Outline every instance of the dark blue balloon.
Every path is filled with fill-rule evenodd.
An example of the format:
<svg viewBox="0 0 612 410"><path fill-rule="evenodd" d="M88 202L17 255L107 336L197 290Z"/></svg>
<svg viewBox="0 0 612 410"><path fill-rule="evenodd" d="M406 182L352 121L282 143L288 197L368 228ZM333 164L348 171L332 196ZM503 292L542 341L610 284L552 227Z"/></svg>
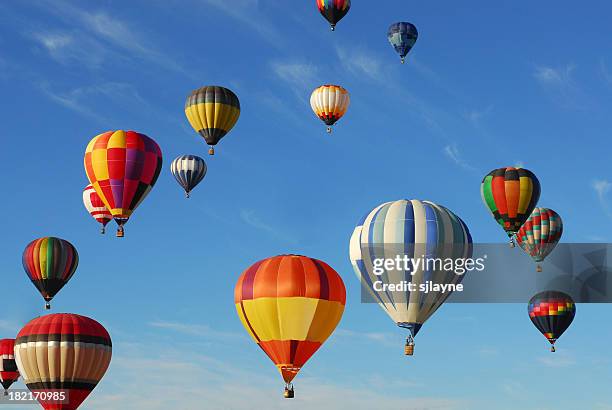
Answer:
<svg viewBox="0 0 612 410"><path fill-rule="evenodd" d="M418 37L418 30L413 24L406 22L399 22L391 25L389 28L387 36L389 41L401 58L402 63L404 63L405 58L416 42Z"/></svg>

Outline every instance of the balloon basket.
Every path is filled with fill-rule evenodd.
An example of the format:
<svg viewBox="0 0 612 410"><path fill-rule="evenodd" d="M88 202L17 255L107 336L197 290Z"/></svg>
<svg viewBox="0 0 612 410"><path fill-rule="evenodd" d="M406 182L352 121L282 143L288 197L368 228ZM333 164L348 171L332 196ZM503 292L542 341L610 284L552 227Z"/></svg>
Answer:
<svg viewBox="0 0 612 410"><path fill-rule="evenodd" d="M124 236L124 230L122 229L118 229L116 233L116 237L123 238Z"/></svg>
<svg viewBox="0 0 612 410"><path fill-rule="evenodd" d="M4 396L8 396L8 392L5 388L4 392Z"/></svg>
<svg viewBox="0 0 612 410"><path fill-rule="evenodd" d="M554 345L552 345L550 350L552 353L556 352L556 349Z"/></svg>
<svg viewBox="0 0 612 410"><path fill-rule="evenodd" d="M294 391L293 386L286 386L283 395L283 397L287 399L291 399L294 398L295 394Z"/></svg>
<svg viewBox="0 0 612 410"><path fill-rule="evenodd" d="M47 302L45 305L45 310L49 310L51 309L51 305L50 302Z"/></svg>
<svg viewBox="0 0 612 410"><path fill-rule="evenodd" d="M211 146L208 151L208 154L212 156L215 155L215 151L213 147Z"/></svg>
<svg viewBox="0 0 612 410"><path fill-rule="evenodd" d="M331 25L330 27L332 32L335 31L335 25Z"/></svg>
<svg viewBox="0 0 612 410"><path fill-rule="evenodd" d="M404 350L404 354L407 356L412 356L414 353L414 345L406 345Z"/></svg>
<svg viewBox="0 0 612 410"><path fill-rule="evenodd" d="M328 134L331 134L332 132L332 127L330 126L328 126L326 130Z"/></svg>
<svg viewBox="0 0 612 410"><path fill-rule="evenodd" d="M537 273L538 272L542 272L542 268L541 265L538 264L536 268Z"/></svg>
<svg viewBox="0 0 612 410"><path fill-rule="evenodd" d="M405 58L402 57L401 60L401 64L404 64L405 62Z"/></svg>
<svg viewBox="0 0 612 410"><path fill-rule="evenodd" d="M188 200L190 198L190 194L191 193L187 192L186 191L185 196Z"/></svg>
<svg viewBox="0 0 612 410"><path fill-rule="evenodd" d="M103 226L100 231L101 234L105 234L105 227Z"/></svg>
<svg viewBox="0 0 612 410"><path fill-rule="evenodd" d="M515 248L515 243L513 238L511 238L509 243L510 247L511 248Z"/></svg>

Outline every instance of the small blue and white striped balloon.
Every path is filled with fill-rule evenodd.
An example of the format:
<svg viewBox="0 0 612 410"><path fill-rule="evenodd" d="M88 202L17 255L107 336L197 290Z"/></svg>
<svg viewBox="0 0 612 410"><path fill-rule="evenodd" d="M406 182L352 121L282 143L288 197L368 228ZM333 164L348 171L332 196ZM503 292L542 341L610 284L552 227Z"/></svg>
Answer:
<svg viewBox="0 0 612 410"><path fill-rule="evenodd" d="M186 197L189 198L191 190L193 190L204 178L207 172L207 166L204 160L200 157L193 155L184 155L178 157L171 162L171 172L178 183L182 186L185 191Z"/></svg>

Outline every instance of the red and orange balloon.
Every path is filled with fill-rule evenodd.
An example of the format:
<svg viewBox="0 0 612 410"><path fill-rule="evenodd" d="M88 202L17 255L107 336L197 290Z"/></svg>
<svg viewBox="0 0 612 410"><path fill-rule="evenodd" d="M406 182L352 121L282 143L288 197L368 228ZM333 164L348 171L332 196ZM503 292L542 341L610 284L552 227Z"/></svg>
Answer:
<svg viewBox="0 0 612 410"><path fill-rule="evenodd" d="M284 255L268 258L257 262L243 272L235 287L235 304L238 315L243 325L252 338L274 363L285 381L285 397L293 398L293 387L291 382L303 366L333 332L342 317L346 301L346 293L343 281L339 274L325 262L304 256L292 255Z"/></svg>

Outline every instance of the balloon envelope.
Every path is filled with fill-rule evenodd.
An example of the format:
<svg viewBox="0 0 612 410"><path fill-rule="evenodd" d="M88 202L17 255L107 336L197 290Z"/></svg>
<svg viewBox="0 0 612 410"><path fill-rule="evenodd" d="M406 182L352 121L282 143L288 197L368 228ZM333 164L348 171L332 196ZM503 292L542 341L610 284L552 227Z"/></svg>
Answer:
<svg viewBox="0 0 612 410"><path fill-rule="evenodd" d="M350 99L348 91L342 87L337 85L323 85L314 90L311 95L310 102L313 112L329 127L335 124L339 119L343 117L347 110L350 103Z"/></svg>
<svg viewBox="0 0 612 410"><path fill-rule="evenodd" d="M79 258L76 248L69 241L54 237L43 237L30 242L26 247L22 256L22 262L25 272L47 302L50 302L53 298L71 278L77 269Z"/></svg>
<svg viewBox="0 0 612 410"><path fill-rule="evenodd" d="M540 196L540 184L536 176L529 170L522 168L507 167L493 170L484 177L481 186L481 193L483 201L492 214L494 218L510 237L516 233L529 217L536 206Z"/></svg>
<svg viewBox="0 0 612 410"><path fill-rule="evenodd" d="M255 263L241 274L235 287L235 304L238 315L243 325L252 338L276 365L286 383L290 383L306 362L321 346L332 333L341 319L346 301L346 293L344 284L337 272L324 262L316 259L297 255L282 255L265 259Z"/></svg>
<svg viewBox="0 0 612 410"><path fill-rule="evenodd" d="M563 231L563 225L561 217L554 211L550 209L536 207L530 216L517 233L516 236L517 242L521 248L533 258L537 262L542 262L554 249L561 238Z"/></svg>
<svg viewBox="0 0 612 410"><path fill-rule="evenodd" d="M155 184L161 171L162 161L162 153L160 148L154 140L143 134L133 131L118 130L103 133L93 138L89 143L85 153L84 164L88 179L95 190L120 227L124 225Z"/></svg>
<svg viewBox="0 0 612 410"><path fill-rule="evenodd" d="M418 38L418 30L413 24L406 22L399 22L391 25L388 30L387 37L390 43L394 48L396 52L400 55L401 61L404 62L405 57L410 51L412 49Z"/></svg>
<svg viewBox="0 0 612 410"><path fill-rule="evenodd" d="M423 256L434 258L470 258L472 253L472 240L469 230L463 221L451 211L446 208L428 201L412 200L400 200L381 204L366 215L355 228L351 238L349 247L350 259L355 272L364 287L371 292L372 297L397 325L410 331L412 336L416 335L426 321L442 304L452 292L430 292L426 295L422 292L414 291L373 292L373 282L382 280L386 283L395 284L406 280L418 287L429 281L447 284L458 284L464 277L451 271L447 272L440 268L423 269L423 266L415 266L407 270L385 270L381 275L377 275L374 270L375 258L396 257L395 251L399 249L410 258L419 258Z"/></svg>
<svg viewBox="0 0 612 410"><path fill-rule="evenodd" d="M112 352L112 342L106 329L96 321L87 317L74 314L52 314L33 319L18 333L15 344L15 355L18 368L28 389L34 392L47 392L60 389L67 391L68 402L60 405L37 398L44 409L76 410L101 380L110 363Z"/></svg>
<svg viewBox="0 0 612 410"><path fill-rule="evenodd" d="M15 339L2 339L0 342L0 383L6 391L19 378L19 374L14 355L14 347Z"/></svg>
<svg viewBox="0 0 612 410"><path fill-rule="evenodd" d="M567 294L557 291L544 291L532 297L528 305L528 313L531 320L534 325L549 341L553 346L556 341L570 326L575 316L576 308L573 299Z"/></svg>
<svg viewBox="0 0 612 410"><path fill-rule="evenodd" d="M112 214L109 212L104 203L95 190L92 185L88 185L83 192L83 202L85 207L92 217L101 224L103 228L107 225L109 221L113 219Z"/></svg>
<svg viewBox="0 0 612 410"><path fill-rule="evenodd" d="M330 24L332 31L335 30L335 26L348 12L350 8L351 4L351 0L316 0L318 9L321 14Z"/></svg>
<svg viewBox="0 0 612 410"><path fill-rule="evenodd" d="M184 189L187 197L193 188L195 188L204 178L207 172L207 165L203 159L194 155L184 155L176 158L171 164L171 172L175 179Z"/></svg>
<svg viewBox="0 0 612 410"><path fill-rule="evenodd" d="M212 149L235 125L240 115L240 103L238 98L235 93L225 87L215 86L206 86L195 90L187 97L185 108L185 113L188 120L193 129L200 134L211 148L210 154L215 153Z"/></svg>

